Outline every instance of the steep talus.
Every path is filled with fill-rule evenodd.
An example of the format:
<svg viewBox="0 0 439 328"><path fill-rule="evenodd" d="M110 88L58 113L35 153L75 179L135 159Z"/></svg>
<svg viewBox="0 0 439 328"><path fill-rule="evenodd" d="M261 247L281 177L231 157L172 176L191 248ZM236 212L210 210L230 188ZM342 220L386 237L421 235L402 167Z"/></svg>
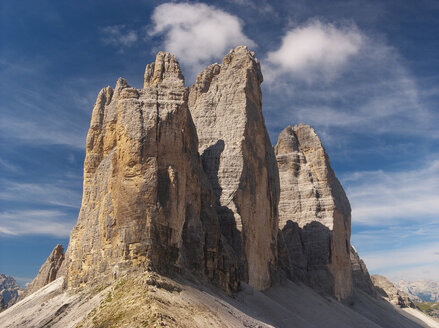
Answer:
<svg viewBox="0 0 439 328"><path fill-rule="evenodd" d="M293 278L303 281L311 286L324 292L335 296L339 299L345 299L352 295L352 278L350 258L350 229L351 211L349 202L342 187L331 168L327 154L314 130L309 125L301 124L294 127L287 127L281 132L275 150L279 171L280 180L279 227L281 229L279 247L282 254L281 265Z"/></svg>
<svg viewBox="0 0 439 328"><path fill-rule="evenodd" d="M216 196L216 204L222 232L241 258L241 278L257 289L264 289L270 286L273 273L276 267L276 248L278 212L277 206L279 194L278 175L275 158L262 114L262 96L260 87L262 76L259 62L246 47L239 47L226 54L221 65L217 64L211 65L199 74L194 85L190 88L189 107L197 129L199 140L199 151L203 161L203 165Z"/></svg>
<svg viewBox="0 0 439 328"><path fill-rule="evenodd" d="M160 52L155 62L146 67L144 89L130 88L124 79L120 79L113 91L109 86L99 93L93 112L87 140L86 157L84 167L84 193L78 221L72 232L68 251L67 284L70 289L90 284L94 281L107 282L130 270L139 269L170 270L174 268L186 268L203 273L227 290L235 290L238 283L236 265L221 235L215 210L213 194L199 161L197 134L187 106L187 93L178 63L174 56Z"/></svg>

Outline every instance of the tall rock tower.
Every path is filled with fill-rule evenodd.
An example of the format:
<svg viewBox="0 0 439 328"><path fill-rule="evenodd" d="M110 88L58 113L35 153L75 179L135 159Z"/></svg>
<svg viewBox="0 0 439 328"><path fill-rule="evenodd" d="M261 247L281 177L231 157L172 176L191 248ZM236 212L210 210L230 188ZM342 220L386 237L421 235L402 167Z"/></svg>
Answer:
<svg viewBox="0 0 439 328"><path fill-rule="evenodd" d="M237 266L230 248L221 235L215 207L215 199L199 158L197 134L187 104L188 93L177 59L171 54L159 52L154 63L146 66L144 89L131 88L124 79L119 79L115 89L106 86L99 94L94 108L87 138L82 205L77 224L73 229L66 257L68 287L73 288L89 285L97 281L109 281L130 270L142 269L167 270L174 268L184 268L203 273L226 290L237 289L238 279Z"/></svg>
<svg viewBox="0 0 439 328"><path fill-rule="evenodd" d="M280 182L279 227L282 231L279 238L281 266L289 272L293 278L304 281L313 287L326 293L331 294L342 300L348 298L352 293L352 276L350 260L350 246L351 210L349 202L341 185L331 168L327 154L314 130L309 125L301 124L294 127L287 127L281 132L275 149L279 170Z"/></svg>
<svg viewBox="0 0 439 328"><path fill-rule="evenodd" d="M189 101L189 108L198 132L200 153L203 165L213 189L222 232L240 256L241 262L241 277L252 286L261 290L270 286L272 274L275 270L277 247L279 183L275 158L262 113L262 96L260 86L263 79L259 62L246 47L237 47L225 56L221 65L213 64L199 74L194 85L190 88Z"/></svg>

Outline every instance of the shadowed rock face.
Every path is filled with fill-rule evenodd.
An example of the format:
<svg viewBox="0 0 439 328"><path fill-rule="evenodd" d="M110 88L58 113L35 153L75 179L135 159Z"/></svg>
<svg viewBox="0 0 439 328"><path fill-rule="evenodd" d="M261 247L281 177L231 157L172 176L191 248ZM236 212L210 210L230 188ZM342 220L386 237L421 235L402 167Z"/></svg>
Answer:
<svg viewBox="0 0 439 328"><path fill-rule="evenodd" d="M189 107L197 129L199 140L199 151L202 157L203 165L214 191L222 233L240 256L241 262L241 278L257 289L264 289L270 286L272 274L276 266L276 249L278 225L278 211L277 206L279 194L278 177L275 158L262 114L262 97L260 87L262 80L259 62L246 47L238 47L225 56L221 65L213 64L199 74L194 85L190 88Z"/></svg>
<svg viewBox="0 0 439 328"><path fill-rule="evenodd" d="M350 205L342 187L335 175L329 163L329 159L318 137L310 126L303 124L293 127L287 127L281 132L275 150L279 169L280 185L279 218L279 226L283 240L280 247L286 247L282 252L281 266L287 269L292 277L306 282L312 287L327 293L335 295L338 299L345 299L352 294L352 277L350 261Z"/></svg>
<svg viewBox="0 0 439 328"><path fill-rule="evenodd" d="M70 289L98 282L107 282L128 271L139 269L153 269L159 271L187 268L204 274L226 290L235 290L238 285L237 267L230 250L221 235L215 210L213 193L201 166L198 150L197 134L187 106L187 92L176 57L167 53L159 52L155 62L146 67L144 89L131 88L124 79L119 79L115 89L107 87L99 93L93 112L87 140L84 168L84 187L82 203L77 225L73 229L68 250L67 284Z"/></svg>
<svg viewBox="0 0 439 328"><path fill-rule="evenodd" d="M55 280L59 276L59 272L63 264L64 260L64 250L61 244L57 244L50 255L45 262L41 267L37 275L34 279L26 288L20 297L21 300L28 295L29 295Z"/></svg>
<svg viewBox="0 0 439 328"><path fill-rule="evenodd" d="M362 290L372 296L376 296L376 291L373 284L364 261L360 258L355 248L351 245L351 252L350 257L351 261L352 273L353 287Z"/></svg>

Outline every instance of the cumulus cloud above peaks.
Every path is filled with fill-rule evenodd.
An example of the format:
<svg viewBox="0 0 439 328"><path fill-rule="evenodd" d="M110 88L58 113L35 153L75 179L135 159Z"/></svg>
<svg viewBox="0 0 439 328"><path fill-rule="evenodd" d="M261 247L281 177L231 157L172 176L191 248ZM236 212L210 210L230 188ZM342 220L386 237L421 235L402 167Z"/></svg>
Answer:
<svg viewBox="0 0 439 328"><path fill-rule="evenodd" d="M240 45L246 45L250 47L256 47L255 42L248 38L243 32L243 24L239 18L215 7L200 3L193 4L185 3L165 3L155 8L152 16L153 30L149 33L152 35L164 35L163 45L166 50L176 55L180 62L191 70L191 74L196 73L204 66L210 64L213 60L221 58L230 49Z"/></svg>
<svg viewBox="0 0 439 328"><path fill-rule="evenodd" d="M355 26L340 27L330 24L324 24L317 20L314 20L302 26L297 27L287 32L282 41L280 48L274 51L269 52L267 56L271 77L283 74L291 74L298 78L307 80L309 82L317 78L329 81L335 78L340 72L350 57L357 54L360 50L363 40L363 36Z"/></svg>

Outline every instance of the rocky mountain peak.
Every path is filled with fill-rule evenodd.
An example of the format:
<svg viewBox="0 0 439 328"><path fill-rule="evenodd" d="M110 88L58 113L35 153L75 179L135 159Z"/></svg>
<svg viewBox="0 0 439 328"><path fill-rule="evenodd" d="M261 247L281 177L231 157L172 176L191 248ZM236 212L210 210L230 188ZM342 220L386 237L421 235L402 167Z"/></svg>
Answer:
<svg viewBox="0 0 439 328"><path fill-rule="evenodd" d="M264 289L270 286L272 279L272 273L276 271L277 253L276 247L278 214L277 207L279 188L278 174L275 158L262 113L262 95L260 87L262 76L259 63L252 52L245 47L238 47L229 52L224 58L221 65L215 64L210 66L198 75L195 85L190 88L188 105L196 127L199 141L199 150L204 168L214 192L221 230L223 234L240 258L241 266L240 271L241 279L258 289Z"/></svg>
<svg viewBox="0 0 439 328"><path fill-rule="evenodd" d="M4 310L9 306L15 303L19 296L21 295L22 291L21 289L13 277L6 275L0 273L0 311Z"/></svg>
<svg viewBox="0 0 439 328"><path fill-rule="evenodd" d="M280 180L279 225L281 230L279 248L282 255L280 259L281 265L290 275L294 279L298 279L326 293L334 295L340 299L345 299L352 295L352 275L350 259L350 231L351 209L345 193L330 165L328 156L319 138L312 127L305 124L300 124L293 127L289 126L282 131L275 148Z"/></svg>
<svg viewBox="0 0 439 328"><path fill-rule="evenodd" d="M54 247L54 248L49 256L41 267L37 275L31 283L26 286L26 288L20 298L21 299L33 293L48 284L52 282L60 275L64 275L65 273L62 267L64 263L65 256L64 255L64 248L59 244Z"/></svg>
<svg viewBox="0 0 439 328"><path fill-rule="evenodd" d="M184 87L184 78L178 62L175 56L169 53L165 52L159 52L156 57L155 62L146 66L144 78L144 88L151 87L157 85L171 87Z"/></svg>

